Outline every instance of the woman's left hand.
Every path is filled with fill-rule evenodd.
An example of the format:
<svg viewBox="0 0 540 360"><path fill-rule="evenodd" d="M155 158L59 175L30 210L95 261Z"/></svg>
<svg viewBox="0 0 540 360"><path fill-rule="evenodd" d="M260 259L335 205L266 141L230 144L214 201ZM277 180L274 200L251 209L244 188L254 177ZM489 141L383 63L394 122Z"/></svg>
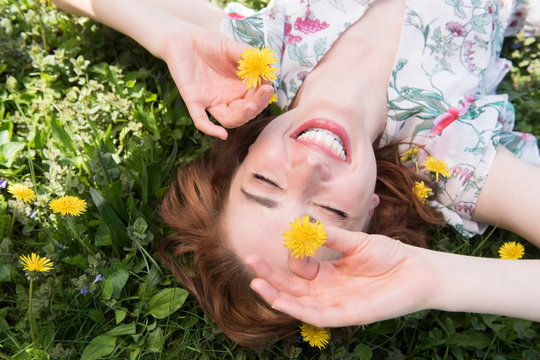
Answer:
<svg viewBox="0 0 540 360"><path fill-rule="evenodd" d="M411 246L381 235L374 235L349 231L333 227L327 227L328 241L325 246L341 252L343 256L337 261L319 261L313 258L296 259L289 255L289 268L295 275L272 269L262 258L256 255L249 255L246 259L247 264L253 269L257 277L251 283L251 288L258 293L274 308L302 321L318 327L333 327L366 324L391 318L427 308L430 297L436 288L436 274L430 262L426 261L427 250Z"/></svg>

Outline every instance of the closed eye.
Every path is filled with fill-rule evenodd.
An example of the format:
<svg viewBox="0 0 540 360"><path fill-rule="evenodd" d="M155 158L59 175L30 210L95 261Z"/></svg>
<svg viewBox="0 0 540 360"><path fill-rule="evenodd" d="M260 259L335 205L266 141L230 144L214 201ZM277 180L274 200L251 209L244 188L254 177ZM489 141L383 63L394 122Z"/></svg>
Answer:
<svg viewBox="0 0 540 360"><path fill-rule="evenodd" d="M253 176L254 179L267 183L281 190L283 189L276 183L272 180L260 174L256 173L254 173Z"/></svg>
<svg viewBox="0 0 540 360"><path fill-rule="evenodd" d="M334 213L340 217L342 219L346 219L348 216L344 211L337 209L327 205L318 205L321 207Z"/></svg>

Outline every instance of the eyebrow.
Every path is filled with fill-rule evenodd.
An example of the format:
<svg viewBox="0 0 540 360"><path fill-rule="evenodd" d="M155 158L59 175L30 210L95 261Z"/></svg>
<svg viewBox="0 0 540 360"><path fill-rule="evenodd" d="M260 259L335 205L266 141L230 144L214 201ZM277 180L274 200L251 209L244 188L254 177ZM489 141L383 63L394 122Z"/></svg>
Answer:
<svg viewBox="0 0 540 360"><path fill-rule="evenodd" d="M255 202L265 207L270 208L274 208L279 207L280 203L276 201L269 198L259 196L252 194L248 192L243 188L241 188L241 191L244 196L249 200L253 202Z"/></svg>
<svg viewBox="0 0 540 360"><path fill-rule="evenodd" d="M280 203L274 200L268 198L262 197L252 194L248 192L243 188L241 188L241 191L244 196L249 200L257 203L265 207L270 208L274 208L279 207ZM309 216L309 221L314 224L317 220L316 218L310 215L307 216Z"/></svg>

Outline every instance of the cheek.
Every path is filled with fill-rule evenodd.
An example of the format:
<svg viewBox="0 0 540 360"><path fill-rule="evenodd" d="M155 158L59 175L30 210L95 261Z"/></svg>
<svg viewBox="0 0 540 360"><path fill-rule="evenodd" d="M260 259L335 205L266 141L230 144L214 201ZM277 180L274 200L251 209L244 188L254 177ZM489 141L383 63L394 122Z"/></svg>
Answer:
<svg viewBox="0 0 540 360"><path fill-rule="evenodd" d="M277 141L263 140L255 143L251 146L245 160L246 163L251 163L258 166L269 166L274 167L279 165L283 165L284 160L286 155L284 150L284 146Z"/></svg>

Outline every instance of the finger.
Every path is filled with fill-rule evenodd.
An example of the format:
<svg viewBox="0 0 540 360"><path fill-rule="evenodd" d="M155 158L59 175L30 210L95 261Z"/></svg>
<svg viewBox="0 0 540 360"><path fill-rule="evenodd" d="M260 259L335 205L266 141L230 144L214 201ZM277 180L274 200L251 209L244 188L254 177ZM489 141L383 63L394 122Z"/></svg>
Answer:
<svg viewBox="0 0 540 360"><path fill-rule="evenodd" d="M223 40L222 47L224 51L228 61L236 65L238 61L241 57L241 54L250 47L239 43L223 35L222 42Z"/></svg>
<svg viewBox="0 0 540 360"><path fill-rule="evenodd" d="M341 228L330 226L325 227L327 234L327 242L323 245L334 250L341 252L344 256L353 253L358 250L359 247L363 247L368 240L368 234L361 232L355 232L349 231Z"/></svg>
<svg viewBox="0 0 540 360"><path fill-rule="evenodd" d="M223 140L226 140L228 135L226 130L222 127L211 122L206 113L203 107L197 105L191 104L186 104L189 112L194 124L197 129L206 134L212 136L216 137Z"/></svg>
<svg viewBox="0 0 540 360"><path fill-rule="evenodd" d="M319 263L314 257L298 258L294 257L289 251L288 256L288 262L289 270L295 274L305 279L310 280L314 279L317 275L319 271Z"/></svg>
<svg viewBox="0 0 540 360"><path fill-rule="evenodd" d="M273 309L277 310L301 321L320 328L327 327L332 327L353 325L352 321L346 318L346 314L341 308L337 307L320 304L306 304L305 299L301 298L286 297L282 296L275 299L271 305Z"/></svg>
<svg viewBox="0 0 540 360"><path fill-rule="evenodd" d="M262 279L279 291L287 293L296 296L303 296L310 293L310 286L308 280L295 276L288 275L281 271L274 271L260 256L253 254L249 254L245 259L246 264L253 270L258 278Z"/></svg>
<svg viewBox="0 0 540 360"><path fill-rule="evenodd" d="M298 297L290 294L278 291L275 287L263 279L257 278L251 281L250 285L251 289L261 296L269 305L276 309L283 312L293 312L298 313L298 307L307 308L311 309L315 314L320 314L322 306L317 298L309 296L302 296ZM276 304L282 308L277 309ZM297 316L292 313L293 318Z"/></svg>
<svg viewBox="0 0 540 360"><path fill-rule="evenodd" d="M274 287L265 280L260 278L256 278L251 281L250 285L251 289L257 293L270 305L272 305L276 299L280 297L280 292Z"/></svg>
<svg viewBox="0 0 540 360"><path fill-rule="evenodd" d="M208 108L208 112L212 114L220 124L228 128L234 128L244 124L255 117L261 111L262 111L256 103L243 99L236 99L228 105L226 104L221 104Z"/></svg>
<svg viewBox="0 0 540 360"><path fill-rule="evenodd" d="M258 105L258 106L261 111L268 106L269 102L271 98L274 93L273 87L269 84L264 84L259 87L252 92L251 91L246 94L245 99L253 102Z"/></svg>

